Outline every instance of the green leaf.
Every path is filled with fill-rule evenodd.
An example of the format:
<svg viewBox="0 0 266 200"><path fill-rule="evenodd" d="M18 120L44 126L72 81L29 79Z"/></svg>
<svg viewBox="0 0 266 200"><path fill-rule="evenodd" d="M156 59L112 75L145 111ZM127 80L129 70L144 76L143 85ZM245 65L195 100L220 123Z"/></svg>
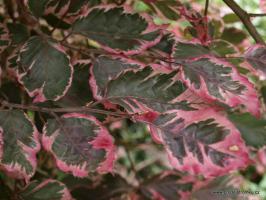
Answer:
<svg viewBox="0 0 266 200"><path fill-rule="evenodd" d="M30 10L33 14L33 15L37 17L41 17L43 15L47 5L49 1L50 0L37 0L39 1L33 0L27 0L27 3Z"/></svg>
<svg viewBox="0 0 266 200"><path fill-rule="evenodd" d="M30 34L27 28L24 24L16 23L8 23L7 26L9 30L11 39L12 40L12 44L15 45L25 42L30 36Z"/></svg>
<svg viewBox="0 0 266 200"><path fill-rule="evenodd" d="M10 44L9 34L7 29L5 25L0 22L0 55L4 49Z"/></svg>
<svg viewBox="0 0 266 200"><path fill-rule="evenodd" d="M246 33L239 29L232 27L228 28L225 28L222 34L221 39L222 39L234 44L240 44L243 40L247 38L247 37Z"/></svg>
<svg viewBox="0 0 266 200"><path fill-rule="evenodd" d="M113 51L117 51L121 50L128 54L134 54L139 52L147 48L156 44L160 39L158 30L150 27L149 22L144 18L138 14L132 14L126 11L122 7L116 8L105 9L95 8L90 11L87 16L81 18L74 23L72 28L74 33L83 35L102 44L106 50Z"/></svg>
<svg viewBox="0 0 266 200"><path fill-rule="evenodd" d="M57 100L64 96L71 84L72 80L73 67L70 63L69 56L66 54L61 46L50 39L36 36L33 36L26 42L24 46L20 51L18 62L17 74L19 82L24 86L28 94L32 97L34 97L34 102L42 102L48 100Z"/></svg>
<svg viewBox="0 0 266 200"><path fill-rule="evenodd" d="M39 135L37 129L29 119L26 114L21 111L15 110L0 111L0 165L2 169L15 178L28 180L34 175L37 163L36 160L36 154L40 149L40 145L38 139Z"/></svg>
<svg viewBox="0 0 266 200"><path fill-rule="evenodd" d="M71 197L70 193L64 184L56 180L48 179L42 182L36 181L31 182L27 185L25 189L22 190L19 194L20 199L23 200L75 200Z"/></svg>
<svg viewBox="0 0 266 200"><path fill-rule="evenodd" d="M248 113L240 114L234 114L234 113L228 115L229 119L233 122L240 132L247 145L257 148L263 147L266 143L266 120L260 119L258 119L254 117Z"/></svg>

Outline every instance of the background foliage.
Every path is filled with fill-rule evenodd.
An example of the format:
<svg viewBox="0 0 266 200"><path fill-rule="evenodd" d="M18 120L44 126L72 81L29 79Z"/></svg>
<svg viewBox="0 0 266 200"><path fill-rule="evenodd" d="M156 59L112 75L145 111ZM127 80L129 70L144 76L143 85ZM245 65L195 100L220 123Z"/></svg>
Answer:
<svg viewBox="0 0 266 200"><path fill-rule="evenodd" d="M119 199L142 200L147 199L158 200L245 199L266 199L266 147L266 81L266 49L265 45L266 33L266 1L223 0L179 0L38 0L0 0L0 65L1 69L0 100L0 199L46 200L95 199L100 200Z"/></svg>

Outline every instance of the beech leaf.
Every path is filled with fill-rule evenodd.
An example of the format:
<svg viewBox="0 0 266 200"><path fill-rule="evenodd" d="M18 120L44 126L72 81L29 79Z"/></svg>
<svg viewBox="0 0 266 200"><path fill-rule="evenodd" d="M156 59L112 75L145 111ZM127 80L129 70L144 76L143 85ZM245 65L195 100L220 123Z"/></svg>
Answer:
<svg viewBox="0 0 266 200"><path fill-rule="evenodd" d="M45 149L52 154L56 161L56 163L59 169L65 172L69 172L78 177L85 177L90 172L98 171L99 172L108 172L112 171L113 163L115 159L114 153L115 149L113 142L113 138L109 134L106 128L102 126L100 122L95 117L83 114L73 113L63 115L61 118L55 119L49 119L43 129L42 143Z"/></svg>
<svg viewBox="0 0 266 200"><path fill-rule="evenodd" d="M34 97L34 102L43 102L47 100L57 100L63 97L67 91L71 84L72 80L73 68L70 63L68 55L64 52L63 47L51 40L46 38L42 38L38 36L33 36L25 43L24 47L20 50L20 54L18 60L17 74L19 82L24 86L28 94L32 97Z"/></svg>
<svg viewBox="0 0 266 200"><path fill-rule="evenodd" d="M156 44L160 41L161 36L160 32L156 26L152 24L151 20L144 17L138 14L134 14L127 9L120 7L114 7L114 9L110 6L105 8L100 7L98 8L92 8L86 16L82 17L73 24L72 28L74 33L83 35L91 39L96 41L102 45L106 50L113 52L122 52L126 54L135 54L140 52Z"/></svg>
<svg viewBox="0 0 266 200"><path fill-rule="evenodd" d="M0 111L0 168L8 174L13 177L19 179L24 179L28 180L34 175L37 163L36 159L36 155L40 148L40 144L38 138L39 134L36 128L25 113L21 111L15 110Z"/></svg>

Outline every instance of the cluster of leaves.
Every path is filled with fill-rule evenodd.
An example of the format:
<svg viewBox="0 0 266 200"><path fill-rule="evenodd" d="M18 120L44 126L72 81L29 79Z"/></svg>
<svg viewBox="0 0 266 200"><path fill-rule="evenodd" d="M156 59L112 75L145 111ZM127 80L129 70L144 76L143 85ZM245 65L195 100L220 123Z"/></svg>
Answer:
<svg viewBox="0 0 266 200"><path fill-rule="evenodd" d="M138 199L214 199L215 194L206 192L208 189L231 188L244 180L228 181L236 178L223 176L231 172L246 168L254 161L251 152L262 148L266 143L266 121L262 118L266 107L260 98L258 77L263 78L266 74L266 47L262 44L252 45L244 53L240 48L242 40L231 41L230 34L241 34L241 30L226 28L222 31L218 20L210 18L177 1L145 1L141 2L146 8L145 12L136 12L128 1L67 0L26 0L16 2L0 1L0 60L1 69L0 154L1 184L0 193L7 199L89 199L97 196L97 199L125 198ZM122 132L121 122L126 120L147 126L152 139L165 150L173 169L162 170L160 174L136 184L127 182L113 167L121 146L128 150L128 144L121 143L112 126ZM169 27L168 21L174 21L181 26L187 24L182 35ZM155 23L157 17L168 22L163 24ZM112 171L115 175L96 176L96 175ZM130 158L132 170L136 170Z"/></svg>

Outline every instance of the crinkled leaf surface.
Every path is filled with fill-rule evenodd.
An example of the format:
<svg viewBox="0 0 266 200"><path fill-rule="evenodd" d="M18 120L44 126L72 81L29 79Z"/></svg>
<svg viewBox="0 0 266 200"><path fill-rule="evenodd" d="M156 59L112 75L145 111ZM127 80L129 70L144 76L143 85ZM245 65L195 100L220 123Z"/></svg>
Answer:
<svg viewBox="0 0 266 200"><path fill-rule="evenodd" d="M252 67L260 72L265 78L266 76L266 46L262 45L255 45L251 47L250 47L245 54L245 58Z"/></svg>
<svg viewBox="0 0 266 200"><path fill-rule="evenodd" d="M157 28L149 22L144 18L138 14L133 14L124 10L122 7L117 7L115 8L106 9L102 8L97 8L91 9L87 16L81 18L74 23L72 28L74 33L80 34L98 42L104 46L106 50L113 51L122 51L127 54L134 54L138 52L154 45L160 40L160 34Z"/></svg>
<svg viewBox="0 0 266 200"><path fill-rule="evenodd" d="M40 148L40 145L38 139L38 132L36 128L26 115L24 112L16 110L9 110L5 111L1 111L0 114L0 168L7 172L7 173L15 178L28 180L34 175L37 163L36 160L36 155Z"/></svg>
<svg viewBox="0 0 266 200"><path fill-rule="evenodd" d="M106 128L102 126L100 122L95 117L76 113L64 114L61 118L53 119L49 119L43 130L42 144L46 150L52 154L56 161L58 168L63 171L72 173L74 176L83 177L87 176L89 172L97 171L102 172L111 171L115 159L113 139L109 134Z"/></svg>
<svg viewBox="0 0 266 200"><path fill-rule="evenodd" d="M194 111L185 111L169 112L162 115L149 122L152 134L156 141L164 144L168 153L171 164L177 169L183 171L187 171L193 174L201 174L207 177L211 177L225 174L232 170L247 166L249 163L248 152L239 132L227 118L210 108Z"/></svg>
<svg viewBox="0 0 266 200"><path fill-rule="evenodd" d="M258 98L257 93L253 85L249 82L247 78L243 76L238 73L234 66L229 63L219 60L213 57L204 57L206 58L201 58L190 61L181 61L177 59L176 60L182 67L181 74L182 72L182 78L188 87L201 97L211 100L217 100L230 106L233 107L240 105L240 104L245 106L249 112L256 116L260 116L259 106L259 102Z"/></svg>
<svg viewBox="0 0 266 200"><path fill-rule="evenodd" d="M37 36L33 36L27 41L22 49L21 49L19 57L17 61L18 63L17 74L19 82L23 85L30 96L34 98L34 102L42 102L48 100L57 100L64 96L71 84L72 80L73 67L70 63L69 58L60 45L47 38L42 38Z"/></svg>
<svg viewBox="0 0 266 200"><path fill-rule="evenodd" d="M266 120L260 119L258 119L254 117L248 113L243 113L245 114L229 114L228 116L229 118L234 124L237 127L246 143L246 144L256 148L260 148L266 145Z"/></svg>
<svg viewBox="0 0 266 200"><path fill-rule="evenodd" d="M96 62L92 69L92 76L95 80L95 82L91 82L91 86L96 88L96 94L100 94L102 100L107 100L115 104L117 104L125 108L129 113L135 113L149 111L154 111L163 112L170 109L190 109L190 108L186 101L179 102L174 100L186 90L186 88L183 83L175 79L175 71L169 74L156 73L151 67L147 67L140 71L128 70L127 72L127 67L132 67L132 64L127 64L124 68L124 72L120 72L123 69L123 65L109 65L105 62L102 63ZM100 83L106 83L100 85L102 93L99 92L97 81ZM118 76L118 72L122 73ZM112 79L116 74L116 78Z"/></svg>
<svg viewBox="0 0 266 200"><path fill-rule="evenodd" d="M64 184L56 180L49 179L42 182L34 181L29 183L23 191L21 191L19 195L20 199L25 200L73 200L73 199L70 194L70 193Z"/></svg>

